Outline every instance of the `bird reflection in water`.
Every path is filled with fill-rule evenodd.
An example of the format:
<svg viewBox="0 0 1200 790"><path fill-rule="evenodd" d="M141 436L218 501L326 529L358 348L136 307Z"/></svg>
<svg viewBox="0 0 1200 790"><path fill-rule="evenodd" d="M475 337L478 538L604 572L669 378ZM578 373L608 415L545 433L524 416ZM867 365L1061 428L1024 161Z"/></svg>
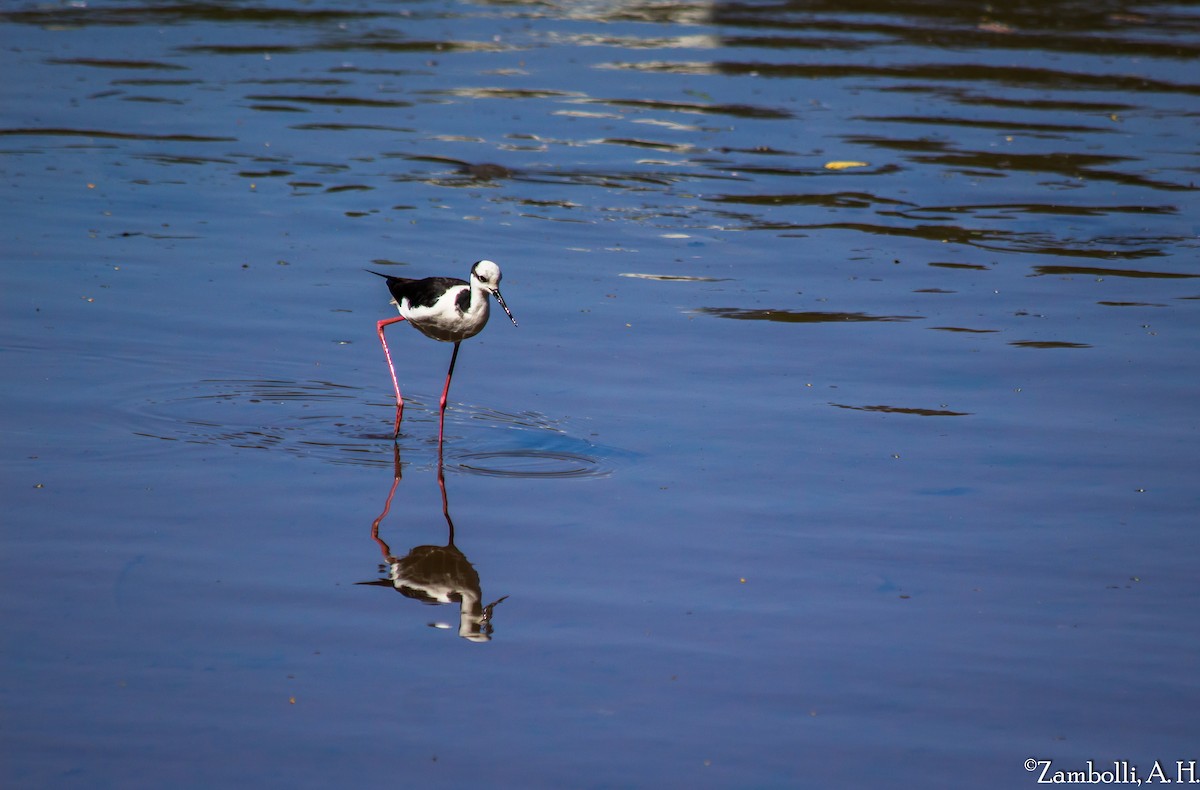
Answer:
<svg viewBox="0 0 1200 790"><path fill-rule="evenodd" d="M482 594L478 572L455 545L455 529L449 511L440 446L438 461L438 482L441 492L443 513L448 529L448 543L444 546L416 546L403 557L395 557L388 544L379 536L380 525L389 511L401 477L401 465L398 447L394 446L394 479L382 512L372 523L372 538L378 545L385 560L381 570L387 572L388 577L358 584L389 586L407 597L432 605L459 602L460 610L458 635L473 642L489 642L493 629L492 618L494 607L509 596L504 596L485 606L481 605Z"/></svg>

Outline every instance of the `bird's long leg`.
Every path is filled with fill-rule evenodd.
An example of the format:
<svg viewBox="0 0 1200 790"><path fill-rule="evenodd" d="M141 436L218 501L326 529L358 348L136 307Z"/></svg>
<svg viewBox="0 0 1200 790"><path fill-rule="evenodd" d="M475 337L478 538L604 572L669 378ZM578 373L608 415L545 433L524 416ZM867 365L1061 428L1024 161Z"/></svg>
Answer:
<svg viewBox="0 0 1200 790"><path fill-rule="evenodd" d="M388 346L386 342L384 331L386 326L405 320L404 316L397 316L393 318L381 320L377 323L377 331L385 353L395 390L397 405L393 438L398 437L402 417L404 404Z"/></svg>
<svg viewBox="0 0 1200 790"><path fill-rule="evenodd" d="M444 423L444 419L448 393L461 341L455 342L446 380L440 402L439 444L440 449L443 439Z"/></svg>

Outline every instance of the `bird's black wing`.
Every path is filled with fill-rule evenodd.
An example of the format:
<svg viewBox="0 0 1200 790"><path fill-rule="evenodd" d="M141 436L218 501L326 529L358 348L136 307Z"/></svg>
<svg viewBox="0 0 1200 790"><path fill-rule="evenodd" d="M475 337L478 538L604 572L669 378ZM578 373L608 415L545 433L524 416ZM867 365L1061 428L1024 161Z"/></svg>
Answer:
<svg viewBox="0 0 1200 790"><path fill-rule="evenodd" d="M415 307L430 307L450 288L462 285L469 285L466 281L456 278L442 277L431 277L417 280L405 280L397 278L390 278L387 283L392 296L398 303L404 299L408 300L409 304Z"/></svg>
<svg viewBox="0 0 1200 790"><path fill-rule="evenodd" d="M412 306L420 306L425 307L432 306L445 291L455 286L470 284L462 279L447 277L432 277L420 279L402 278L370 270L365 270L384 278L391 294L397 303L406 298ZM467 296L469 302L469 292Z"/></svg>

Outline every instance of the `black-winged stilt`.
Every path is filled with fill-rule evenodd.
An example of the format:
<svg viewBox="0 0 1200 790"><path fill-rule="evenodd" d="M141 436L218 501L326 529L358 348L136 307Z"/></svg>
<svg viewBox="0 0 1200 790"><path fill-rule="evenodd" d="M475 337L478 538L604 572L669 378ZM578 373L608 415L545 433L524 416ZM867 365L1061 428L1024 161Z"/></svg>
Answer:
<svg viewBox="0 0 1200 790"><path fill-rule="evenodd" d="M394 436L398 436L404 405L390 352L384 334L385 326L406 320L427 337L444 342L454 342L454 347L440 403L439 446L442 441L448 392L461 341L479 333L489 319L490 295L494 297L516 327L516 321L500 293L501 270L497 264L489 260L479 260L472 266L469 283L458 278L434 277L419 279L402 278L368 270L384 278L400 316L377 322L377 329L389 366L397 400Z"/></svg>

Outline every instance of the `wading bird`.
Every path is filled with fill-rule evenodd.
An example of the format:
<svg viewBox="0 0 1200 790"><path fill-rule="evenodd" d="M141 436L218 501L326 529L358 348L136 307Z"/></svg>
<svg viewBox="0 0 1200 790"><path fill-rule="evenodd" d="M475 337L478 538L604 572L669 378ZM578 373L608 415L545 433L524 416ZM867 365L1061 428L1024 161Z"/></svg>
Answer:
<svg viewBox="0 0 1200 790"><path fill-rule="evenodd" d="M377 323L377 331L384 349L396 394L397 408L393 436L398 436L403 413L403 400L384 332L385 326L406 320L424 335L435 340L455 343L440 403L439 446L442 441L448 392L461 341L479 334L489 319L490 295L494 297L516 327L516 321L500 293L501 270L497 264L489 260L479 260L472 267L469 281L446 277L432 277L420 279L402 278L371 271L384 278L399 313L398 317L381 320Z"/></svg>

